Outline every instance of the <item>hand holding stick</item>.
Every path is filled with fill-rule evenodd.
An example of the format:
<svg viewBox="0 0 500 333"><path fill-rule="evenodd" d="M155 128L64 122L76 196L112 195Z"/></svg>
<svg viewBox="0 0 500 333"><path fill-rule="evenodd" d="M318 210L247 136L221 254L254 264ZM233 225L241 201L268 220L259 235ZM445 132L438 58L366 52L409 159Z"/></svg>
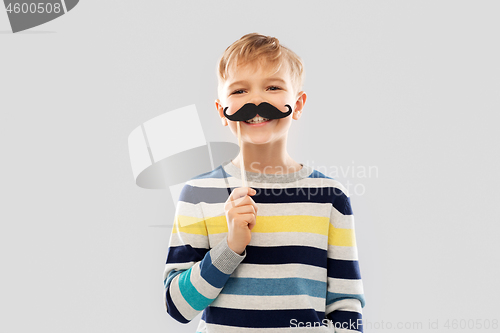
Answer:
<svg viewBox="0 0 500 333"><path fill-rule="evenodd" d="M234 189L227 200L224 207L228 226L228 236L227 240L229 248L239 255L243 253L246 247L249 243L251 239L251 231L256 223L257 206L251 197L257 193L253 188L248 188L245 174L241 141L241 135L240 122L237 121L238 142L240 147L241 163L241 176L243 183L243 187Z"/></svg>

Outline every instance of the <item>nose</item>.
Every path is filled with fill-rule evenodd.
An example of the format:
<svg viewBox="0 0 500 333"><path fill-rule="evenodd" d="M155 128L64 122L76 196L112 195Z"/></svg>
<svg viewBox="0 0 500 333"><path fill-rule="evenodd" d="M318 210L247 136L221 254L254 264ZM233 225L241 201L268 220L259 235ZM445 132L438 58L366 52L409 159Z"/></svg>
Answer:
<svg viewBox="0 0 500 333"><path fill-rule="evenodd" d="M249 101L248 99L247 103L254 103L252 104L258 105L261 103L266 101L262 96L260 93L256 92L252 93L251 92L251 96L249 96Z"/></svg>
<svg viewBox="0 0 500 333"><path fill-rule="evenodd" d="M254 94L251 98L247 103L252 103L258 106L261 103L265 101L259 94ZM257 116L260 116L258 113Z"/></svg>

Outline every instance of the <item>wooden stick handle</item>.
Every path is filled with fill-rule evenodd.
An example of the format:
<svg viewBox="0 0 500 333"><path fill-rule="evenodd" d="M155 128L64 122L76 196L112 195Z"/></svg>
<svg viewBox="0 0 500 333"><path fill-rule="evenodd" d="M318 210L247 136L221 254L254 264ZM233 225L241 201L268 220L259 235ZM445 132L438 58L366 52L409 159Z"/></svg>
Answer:
<svg viewBox="0 0 500 333"><path fill-rule="evenodd" d="M246 173L245 173L243 156L241 140L241 134L240 125L240 121L237 121L238 142L240 149L241 163L241 178L243 183L243 187L248 187L246 177Z"/></svg>

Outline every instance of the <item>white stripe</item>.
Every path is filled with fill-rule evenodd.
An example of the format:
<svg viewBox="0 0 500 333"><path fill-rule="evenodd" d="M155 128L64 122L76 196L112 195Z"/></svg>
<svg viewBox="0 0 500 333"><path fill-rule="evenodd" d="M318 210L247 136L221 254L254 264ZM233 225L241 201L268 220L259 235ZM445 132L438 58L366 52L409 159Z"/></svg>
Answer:
<svg viewBox="0 0 500 333"><path fill-rule="evenodd" d="M225 232L223 233L213 234L209 234L208 236L209 240L210 248L212 248L219 244L228 234L229 233Z"/></svg>
<svg viewBox="0 0 500 333"><path fill-rule="evenodd" d="M307 188L322 188L333 187L339 189L347 196L349 196L346 188L337 180L325 178L304 178L291 183L272 183L248 181L248 186L260 188L271 189L289 188L293 183L292 187L303 187L307 194ZM241 187L241 179L233 177L229 177L227 178L204 178L192 179L188 182L191 186L202 187L227 188L228 187Z"/></svg>
<svg viewBox="0 0 500 333"><path fill-rule="evenodd" d="M179 200L176 207L175 215L183 215L187 216L200 218L203 219L203 215L199 205L186 202Z"/></svg>
<svg viewBox="0 0 500 333"><path fill-rule="evenodd" d="M225 202L219 203L209 203L203 202L201 203L203 212L205 219L213 218L211 217L225 216L225 213L224 208Z"/></svg>
<svg viewBox="0 0 500 333"><path fill-rule="evenodd" d="M282 216L305 215L331 218L332 203L301 202L295 203L256 203L258 209L257 214L259 216ZM204 218L208 219L212 217L225 216L224 203L203 203L203 210ZM199 215L190 215L194 217ZM343 215L337 212L338 214Z"/></svg>
<svg viewBox="0 0 500 333"><path fill-rule="evenodd" d="M289 232L276 232L274 233L252 233L252 237L249 245L256 246L287 246L285 245L294 246L294 245L301 246L308 246L325 250L327 249L327 237L319 234L311 233ZM209 235L210 243L211 247L218 244L229 233L226 232L222 233Z"/></svg>
<svg viewBox="0 0 500 333"><path fill-rule="evenodd" d="M361 279L342 279L332 278L328 277L328 291L334 293L357 294L363 294L363 284Z"/></svg>
<svg viewBox="0 0 500 333"><path fill-rule="evenodd" d="M362 310L361 303L358 299L343 299L326 306L326 309L325 314L329 314L329 313L337 310L348 311L357 312L361 314L362 314Z"/></svg>
<svg viewBox="0 0 500 333"><path fill-rule="evenodd" d="M357 247L355 246L338 246L328 245L328 258L334 259L347 260L358 260L358 254Z"/></svg>
<svg viewBox="0 0 500 333"><path fill-rule="evenodd" d="M359 333L359 331L347 329L336 328L335 331L335 333Z"/></svg>
<svg viewBox="0 0 500 333"><path fill-rule="evenodd" d="M354 223L354 215L344 215L338 211L335 207L331 206L330 222L335 228L354 229L355 224Z"/></svg>
<svg viewBox="0 0 500 333"><path fill-rule="evenodd" d="M169 245L169 247L185 245L189 244L193 247L200 248L208 248L209 245L207 236L203 235L186 233L182 232L178 232L176 233L172 233Z"/></svg>
<svg viewBox="0 0 500 333"><path fill-rule="evenodd" d="M291 295L269 296L254 296L225 294L221 293L217 298L210 306L235 309L252 310L272 310L295 309L313 309L316 311L325 312L325 299L323 298L314 297L307 295Z"/></svg>
<svg viewBox="0 0 500 333"><path fill-rule="evenodd" d="M326 249L328 242L327 236L314 233L290 232L276 232L274 233L253 233L249 245L260 246L271 246L288 245L292 246L296 245L307 246L313 247L321 249Z"/></svg>
<svg viewBox="0 0 500 333"><path fill-rule="evenodd" d="M176 263L166 264L164 270L163 276L164 280L167 279L169 273L174 269L178 271L181 270L186 270L188 269L196 263L194 262L187 262L185 263Z"/></svg>
<svg viewBox="0 0 500 333"><path fill-rule="evenodd" d="M249 328L243 327L225 326L213 324L206 324L206 333L237 333L241 332L248 333L270 333L274 332L285 333L305 333L309 332L320 333L335 333L333 327L329 327L325 325L319 327L307 328L295 327L291 325L291 327L273 328Z"/></svg>
<svg viewBox="0 0 500 333"><path fill-rule="evenodd" d="M62 6L65 14L66 12L67 14L66 3L65 5L65 0L61 0Z"/></svg>
<svg viewBox="0 0 500 333"><path fill-rule="evenodd" d="M324 282L327 281L327 270L324 268L313 266L298 264L265 265L244 263L243 261L233 273L230 277L245 278L301 278Z"/></svg>

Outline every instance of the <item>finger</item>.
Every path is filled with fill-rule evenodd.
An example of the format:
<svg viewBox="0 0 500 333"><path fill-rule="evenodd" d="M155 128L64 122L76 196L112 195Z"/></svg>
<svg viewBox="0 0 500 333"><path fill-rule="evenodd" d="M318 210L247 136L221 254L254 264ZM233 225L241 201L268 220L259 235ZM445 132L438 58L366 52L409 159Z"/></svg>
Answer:
<svg viewBox="0 0 500 333"><path fill-rule="evenodd" d="M252 231L256 224L254 222L253 224L249 224L248 226L249 230L251 230Z"/></svg>
<svg viewBox="0 0 500 333"><path fill-rule="evenodd" d="M250 205L251 204L248 200L249 196L245 196L234 200L227 200L224 207L226 211L234 208L246 205Z"/></svg>
<svg viewBox="0 0 500 333"><path fill-rule="evenodd" d="M252 213L247 213L245 214L241 214L239 215L242 220L243 221L248 225L246 226L255 225L255 215Z"/></svg>
<svg viewBox="0 0 500 333"><path fill-rule="evenodd" d="M248 197L251 205L255 208L255 212L257 215L258 209L258 207L254 200L250 197Z"/></svg>
<svg viewBox="0 0 500 333"><path fill-rule="evenodd" d="M253 188L247 187L234 188L226 202L224 207L225 211L226 211L232 208L232 207L239 206L247 204L251 204L252 200L250 203L246 201L250 194L255 196L256 192Z"/></svg>
<svg viewBox="0 0 500 333"><path fill-rule="evenodd" d="M245 196L245 192L246 192L244 188L234 188L233 190L226 201L225 210L227 210L233 207L237 206L238 202L240 198Z"/></svg>
<svg viewBox="0 0 500 333"><path fill-rule="evenodd" d="M244 197L248 195L252 195L256 194L256 191L253 189L249 187L238 187L240 188L235 188L232 192L230 196L231 200L235 200L239 198Z"/></svg>
<svg viewBox="0 0 500 333"><path fill-rule="evenodd" d="M253 201L250 196L246 195L246 196L240 198L233 201L232 202L233 207L237 207L246 205L250 205L253 206Z"/></svg>
<svg viewBox="0 0 500 333"><path fill-rule="evenodd" d="M235 206L232 210L232 213L243 214L251 214L255 215L255 210L254 206L250 205L244 205L236 207Z"/></svg>
<svg viewBox="0 0 500 333"><path fill-rule="evenodd" d="M253 218L249 223L248 226L251 231L255 226L256 224L256 221L255 214Z"/></svg>

